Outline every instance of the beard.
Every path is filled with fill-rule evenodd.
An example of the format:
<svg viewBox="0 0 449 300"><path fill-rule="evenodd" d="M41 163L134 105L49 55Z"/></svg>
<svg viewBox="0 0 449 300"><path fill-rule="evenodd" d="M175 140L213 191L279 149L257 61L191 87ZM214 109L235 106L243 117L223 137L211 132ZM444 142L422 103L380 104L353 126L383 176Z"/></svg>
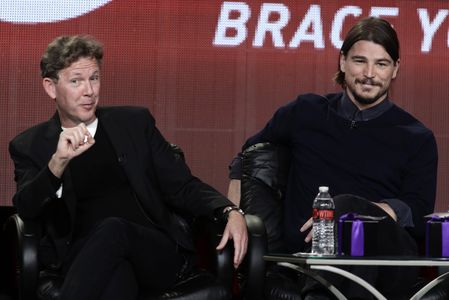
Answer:
<svg viewBox="0 0 449 300"><path fill-rule="evenodd" d="M364 79L356 79L354 83L354 85L347 85L347 87L350 91L354 98L354 100L363 105L367 105L372 104L379 100L383 96L387 95L388 90L384 88L382 84L373 80L374 79L366 78ZM369 97L364 96L357 92L356 86L359 84L361 85L366 84L368 84L372 86L378 86L380 89L378 93L373 96Z"/></svg>

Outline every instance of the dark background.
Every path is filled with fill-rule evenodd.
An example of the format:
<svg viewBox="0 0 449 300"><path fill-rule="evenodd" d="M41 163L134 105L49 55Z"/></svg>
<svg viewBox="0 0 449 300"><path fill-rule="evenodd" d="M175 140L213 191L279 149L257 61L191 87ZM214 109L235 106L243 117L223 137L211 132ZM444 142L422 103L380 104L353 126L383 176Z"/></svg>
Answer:
<svg viewBox="0 0 449 300"><path fill-rule="evenodd" d="M391 94L393 101L413 114L434 131L438 143L440 159L436 210L448 210L448 184L449 86L448 1L281 1L277 3L290 13L288 22L281 31L286 47L275 47L271 33L266 34L262 47L252 46L263 1L239 2L240 7L245 6L250 13L246 27L247 35L243 42L234 46L222 46L213 44L221 9L230 3L225 1L166 0L162 1L113 0L85 14L80 7L78 16L63 20L60 8L54 8L52 22L43 22L27 19L34 12L45 14L45 7L36 8L37 3L45 4L46 1L28 2L28 6L18 7L23 1L2 0L0 11L0 109L0 206L10 206L15 187L13 180L13 167L7 151L8 143L18 133L38 122L48 119L54 113L54 104L43 91L39 74L39 59L47 44L58 35L83 33L92 34L104 43L106 51L102 79L101 105L141 105L149 108L155 116L159 127L168 140L181 146L193 173L225 194L227 189L227 166L246 138L262 127L277 107L295 98L298 93L312 92L321 93L340 90L331 82L337 66L338 51L330 37L335 16L352 6L360 15L344 17L343 33L360 18L367 16L378 7L390 7L398 16L385 17L396 27L402 43L400 72ZM298 47L288 48L289 42L307 14L310 7L318 8L317 20L321 20L324 47L320 48L310 41L304 40ZM418 9L424 9L432 22L439 13L444 19L434 35L429 51L421 51L423 35ZM69 7L87 1L56 1ZM277 12L269 15L269 22L275 23L281 18ZM308 26L306 33L318 32L316 27ZM22 18L11 23L11 16L16 14ZM240 15L236 10L229 18L239 19ZM229 29L226 34L231 37L236 34L236 30Z"/></svg>

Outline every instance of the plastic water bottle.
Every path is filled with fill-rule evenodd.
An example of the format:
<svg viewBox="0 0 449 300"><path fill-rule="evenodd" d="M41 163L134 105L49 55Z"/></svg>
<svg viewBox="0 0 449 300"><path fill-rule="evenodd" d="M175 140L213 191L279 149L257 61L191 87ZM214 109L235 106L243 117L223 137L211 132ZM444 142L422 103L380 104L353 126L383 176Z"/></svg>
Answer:
<svg viewBox="0 0 449 300"><path fill-rule="evenodd" d="M312 254L321 255L330 255L335 254L334 218L335 204L329 193L329 188L325 186L319 187L319 192L313 203L313 226L312 249Z"/></svg>

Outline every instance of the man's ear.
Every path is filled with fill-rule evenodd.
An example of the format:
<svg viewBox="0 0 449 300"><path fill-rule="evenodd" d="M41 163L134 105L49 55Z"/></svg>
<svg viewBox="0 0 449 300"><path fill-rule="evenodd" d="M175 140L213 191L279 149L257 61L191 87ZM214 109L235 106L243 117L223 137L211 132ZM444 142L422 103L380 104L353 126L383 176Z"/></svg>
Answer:
<svg viewBox="0 0 449 300"><path fill-rule="evenodd" d="M394 66L394 70L393 73L392 78L395 79L399 70L400 63L400 59L398 59L395 64Z"/></svg>
<svg viewBox="0 0 449 300"><path fill-rule="evenodd" d="M52 99L56 99L56 94L55 85L56 83L50 78L47 77L43 79L42 83L44 88L46 92Z"/></svg>

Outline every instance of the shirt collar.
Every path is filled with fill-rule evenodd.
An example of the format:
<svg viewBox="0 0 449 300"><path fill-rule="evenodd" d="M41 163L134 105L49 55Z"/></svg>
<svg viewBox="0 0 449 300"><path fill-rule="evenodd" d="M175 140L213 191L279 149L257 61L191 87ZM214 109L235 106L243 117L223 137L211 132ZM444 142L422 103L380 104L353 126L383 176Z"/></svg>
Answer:
<svg viewBox="0 0 449 300"><path fill-rule="evenodd" d="M367 121L375 118L379 116L389 109L393 104L388 98L376 105L367 109L361 110L351 101L346 93L344 93L340 99L339 104L337 109L337 113L344 118L349 120L358 121Z"/></svg>
<svg viewBox="0 0 449 300"><path fill-rule="evenodd" d="M94 137L97 130L98 124L98 118L95 119L95 120L88 125L86 126L88 130L92 137ZM62 130L67 129L63 127L62 127L61 126Z"/></svg>

